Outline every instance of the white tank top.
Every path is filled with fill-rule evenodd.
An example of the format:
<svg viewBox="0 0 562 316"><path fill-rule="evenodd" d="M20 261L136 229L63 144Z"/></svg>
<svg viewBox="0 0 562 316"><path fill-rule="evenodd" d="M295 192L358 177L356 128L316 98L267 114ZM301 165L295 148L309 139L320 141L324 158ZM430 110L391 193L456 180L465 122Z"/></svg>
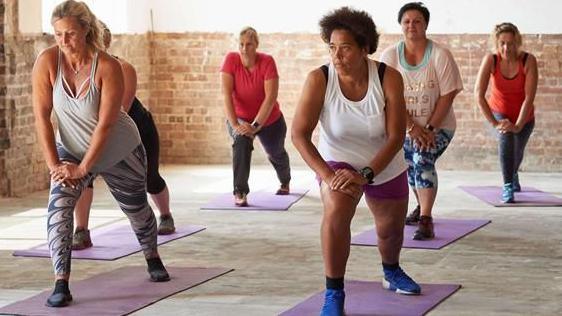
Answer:
<svg viewBox="0 0 562 316"><path fill-rule="evenodd" d="M347 162L357 170L367 167L377 153L384 145L386 141L385 114L385 100L375 61L368 59L369 86L365 97L359 101L351 101L344 96L340 88L337 72L332 62L328 68L328 79L323 107L319 119L321 127L318 148L320 154L325 161ZM401 148L385 169L375 176L373 185L379 185L395 178L407 169L403 151Z"/></svg>

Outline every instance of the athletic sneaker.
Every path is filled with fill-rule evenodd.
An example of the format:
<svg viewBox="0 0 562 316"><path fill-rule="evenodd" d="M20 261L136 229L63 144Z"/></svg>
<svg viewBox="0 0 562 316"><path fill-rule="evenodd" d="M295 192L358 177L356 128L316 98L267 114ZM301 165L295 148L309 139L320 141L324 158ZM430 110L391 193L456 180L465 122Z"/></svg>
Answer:
<svg viewBox="0 0 562 316"><path fill-rule="evenodd" d="M73 236L72 247L73 250L81 250L92 247L93 245L90 236L90 231L88 230L81 229L77 229L74 234Z"/></svg>
<svg viewBox="0 0 562 316"><path fill-rule="evenodd" d="M289 184L282 184L278 190L277 189L276 195L288 195L290 193Z"/></svg>
<svg viewBox="0 0 562 316"><path fill-rule="evenodd" d="M419 222L420 218L420 207L418 204L415 209L406 217L405 222L406 225L415 225Z"/></svg>
<svg viewBox="0 0 562 316"><path fill-rule="evenodd" d="M514 185L511 183L505 183L503 187L501 201L504 203L514 203L514 189L512 185Z"/></svg>
<svg viewBox="0 0 562 316"><path fill-rule="evenodd" d="M164 216L160 216L160 223L158 227L158 235L167 235L172 234L174 233L176 229L174 223L174 221L171 215L168 215Z"/></svg>
<svg viewBox="0 0 562 316"><path fill-rule="evenodd" d="M513 179L513 183L512 187L514 192L520 192L521 190L520 182L519 181L518 172L515 172L514 175Z"/></svg>
<svg viewBox="0 0 562 316"><path fill-rule="evenodd" d="M383 269L384 275L382 283L384 288L388 290L393 291L400 294L411 295L418 295L421 293L421 289L419 285L413 280L399 267L393 270L387 269Z"/></svg>
<svg viewBox="0 0 562 316"><path fill-rule="evenodd" d="M415 232L413 236L414 241L415 240L424 240L433 239L435 235L434 232L434 226L432 218L433 217L421 215L418 224L418 228Z"/></svg>
<svg viewBox="0 0 562 316"><path fill-rule="evenodd" d="M235 193L234 197L235 203L235 205L240 207L244 207L248 206L247 197L248 196L244 193Z"/></svg>
<svg viewBox="0 0 562 316"><path fill-rule="evenodd" d="M345 294L344 290L327 289L325 293L325 300L319 316L344 316L344 308Z"/></svg>

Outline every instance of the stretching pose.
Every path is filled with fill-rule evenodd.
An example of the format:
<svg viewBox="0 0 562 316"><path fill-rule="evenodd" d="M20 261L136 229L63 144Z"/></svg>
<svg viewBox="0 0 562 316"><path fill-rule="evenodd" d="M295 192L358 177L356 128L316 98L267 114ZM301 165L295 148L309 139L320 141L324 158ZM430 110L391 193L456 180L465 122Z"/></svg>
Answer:
<svg viewBox="0 0 562 316"><path fill-rule="evenodd" d="M274 59L268 55L257 52L259 42L258 35L255 29L248 27L240 31L239 44L239 53L231 52L226 56L221 69L222 88L224 100L228 131L233 140L233 174L234 198L236 206L248 206L247 195L249 191L248 182L254 138L258 137L271 163L275 169L281 185L276 194L281 195L289 195L290 170L289 157L284 146L287 127L277 99L279 79Z"/></svg>
<svg viewBox="0 0 562 316"><path fill-rule="evenodd" d="M157 129L151 113L145 108L135 95L137 86L137 78L136 71L132 65L119 57L124 79L124 89L122 105L124 111L127 112L134 122L139 131L141 140L146 152L147 160L147 190L160 213L160 223L158 227L158 235L164 235L175 233L175 227L169 204L169 193L166 183L159 173L159 138ZM75 207L76 225L76 229L73 238L73 249L78 250L88 248L93 246L88 227L89 215L93 197L93 182L91 182L83 191ZM103 31L103 39L106 51L110 46L112 37L110 31L104 23L102 23Z"/></svg>
<svg viewBox="0 0 562 316"><path fill-rule="evenodd" d="M47 224L48 242L56 280L53 293L46 302L47 306L58 307L66 306L72 299L69 287L73 225L73 212L76 202L85 186L98 174L102 176L119 205L128 218L145 255L151 281L169 281L169 276L158 254L156 220L147 200L146 191L146 156L137 128L128 115L120 110L124 83L121 68L118 61L104 52L101 24L83 2L68 0L58 5L53 11L51 21L54 28L56 45L46 49L38 56L32 73L33 105L38 136L51 177ZM58 126L56 137L50 118L53 108Z"/></svg>
<svg viewBox="0 0 562 316"><path fill-rule="evenodd" d="M477 77L474 94L484 116L489 123L494 127L498 141L498 148L503 180L503 189L501 199L504 203L511 203L515 202L514 193L521 190L518 173L523 157L526 145L534 128L534 100L537 88L538 75L537 62L533 55L521 50L522 40L518 29L513 23L501 23L495 27L491 38L494 48L494 53L486 55L483 60ZM486 99L486 92L490 81L492 82L490 98Z"/></svg>
<svg viewBox="0 0 562 316"><path fill-rule="evenodd" d="M383 285L386 289L405 294L420 294L421 288L400 267L399 260L403 239L404 219L406 214L408 201L407 167L402 149L405 134L406 116L401 75L395 70L367 57L377 50L379 36L372 18L365 12L343 7L324 16L320 22L322 39L329 45L331 63L309 73L294 118L292 129L292 141L305 161L316 173L320 182L324 211L321 229L321 237L326 279L325 301L320 315L340 316L344 314L344 277L350 249L350 225L360 198L364 192L367 204L375 219L376 229L384 274ZM312 143L312 133L319 121L321 125L318 148Z"/></svg>
<svg viewBox="0 0 562 316"><path fill-rule="evenodd" d="M404 93L408 113L407 120L407 135L404 142L405 157L408 164L408 179L417 201L417 207L406 219L406 225L419 225L412 238L416 240L434 239L434 230L432 212L438 190L438 178L435 162L444 152L452 140L457 125L452 104L455 97L463 88L459 70L449 50L427 38L426 33L430 15L429 11L420 1L404 5L399 11L398 20L403 30L404 40L386 49L381 55L381 61L400 71L404 80Z"/></svg>

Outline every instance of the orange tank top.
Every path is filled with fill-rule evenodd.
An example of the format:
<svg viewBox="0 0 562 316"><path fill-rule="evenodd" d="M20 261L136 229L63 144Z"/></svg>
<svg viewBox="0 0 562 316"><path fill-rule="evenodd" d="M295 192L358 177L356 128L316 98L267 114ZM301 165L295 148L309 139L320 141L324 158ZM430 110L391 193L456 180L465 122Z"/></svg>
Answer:
<svg viewBox="0 0 562 316"><path fill-rule="evenodd" d="M491 80L491 96L489 102L492 111L498 113L505 115L511 122L515 124L517 120L525 98L525 83L526 77L524 67L528 54L525 52L519 62L519 68L515 77L511 78L506 78L501 72L500 67L501 57L498 55L494 55L495 65ZM534 118L534 110L532 109L528 117L524 122L528 122Z"/></svg>

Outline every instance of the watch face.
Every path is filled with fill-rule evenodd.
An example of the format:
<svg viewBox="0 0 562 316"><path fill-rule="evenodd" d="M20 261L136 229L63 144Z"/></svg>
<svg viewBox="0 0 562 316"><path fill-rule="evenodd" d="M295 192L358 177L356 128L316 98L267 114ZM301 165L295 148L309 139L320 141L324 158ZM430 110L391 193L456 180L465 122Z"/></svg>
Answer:
<svg viewBox="0 0 562 316"><path fill-rule="evenodd" d="M360 173L361 175L370 182L371 182L374 176L374 174L373 170L369 167L366 167L362 169L361 168Z"/></svg>

